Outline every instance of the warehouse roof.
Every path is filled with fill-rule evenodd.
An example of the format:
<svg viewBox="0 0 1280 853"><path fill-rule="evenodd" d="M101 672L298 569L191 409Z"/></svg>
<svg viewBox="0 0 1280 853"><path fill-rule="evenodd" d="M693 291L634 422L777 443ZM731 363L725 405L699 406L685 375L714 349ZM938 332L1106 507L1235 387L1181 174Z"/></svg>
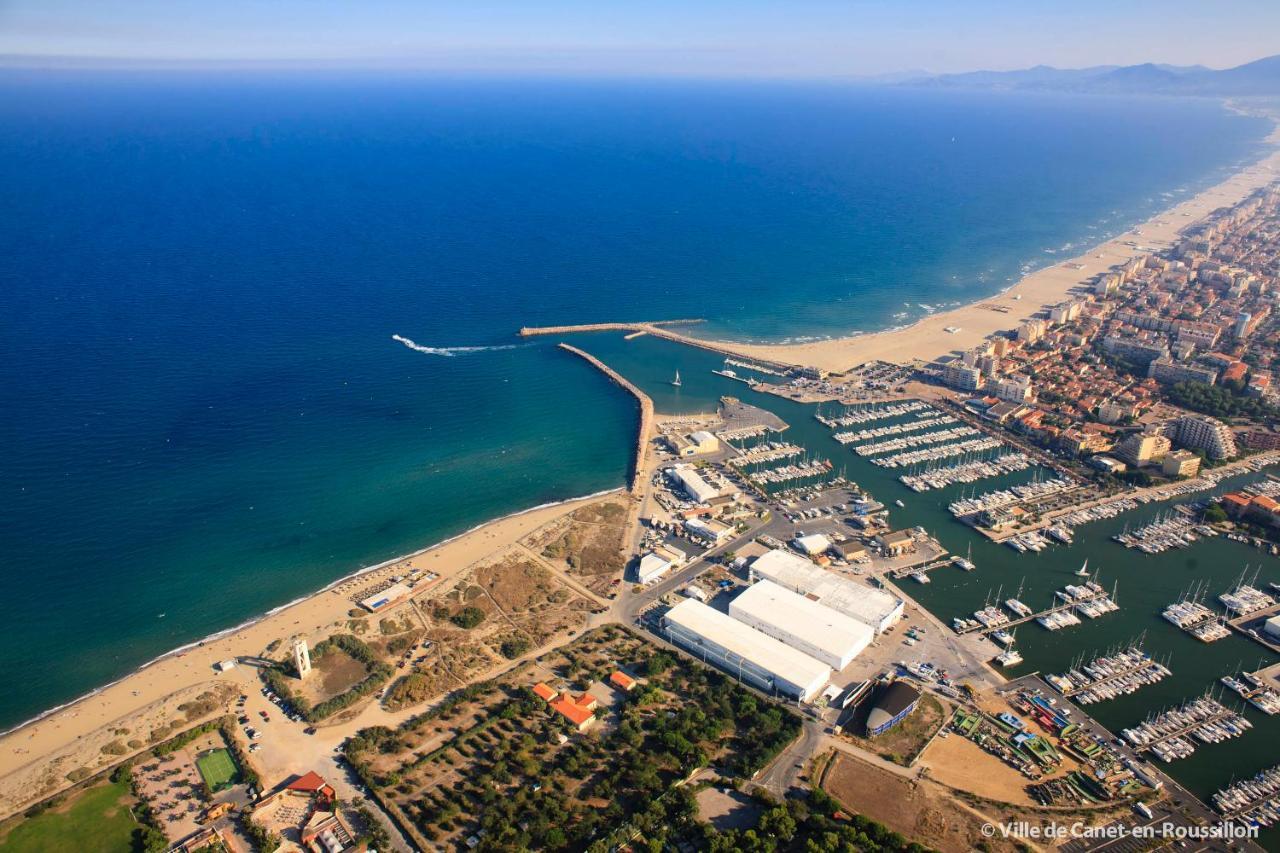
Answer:
<svg viewBox="0 0 1280 853"><path fill-rule="evenodd" d="M688 494L697 502L701 503L715 497L719 494L719 490L706 481L692 465L678 465L668 470L682 485Z"/></svg>
<svg viewBox="0 0 1280 853"><path fill-rule="evenodd" d="M802 687L809 687L831 675L831 667L695 599L686 599L670 609L665 616L666 621L698 635L767 671Z"/></svg>
<svg viewBox="0 0 1280 853"><path fill-rule="evenodd" d="M864 623L768 580L760 580L737 596L730 604L730 616L739 619L747 617L772 626L835 658L843 658L861 651L874 640L875 631Z"/></svg>
<svg viewBox="0 0 1280 853"><path fill-rule="evenodd" d="M831 540L823 534L812 534L804 536L799 536L794 540L798 546L807 553L811 555L821 554L831 547Z"/></svg>
<svg viewBox="0 0 1280 853"><path fill-rule="evenodd" d="M900 600L884 592L845 578L817 566L808 560L786 551L772 550L756 559L750 569L760 576L798 593L816 597L824 606L834 609L876 628L903 604Z"/></svg>

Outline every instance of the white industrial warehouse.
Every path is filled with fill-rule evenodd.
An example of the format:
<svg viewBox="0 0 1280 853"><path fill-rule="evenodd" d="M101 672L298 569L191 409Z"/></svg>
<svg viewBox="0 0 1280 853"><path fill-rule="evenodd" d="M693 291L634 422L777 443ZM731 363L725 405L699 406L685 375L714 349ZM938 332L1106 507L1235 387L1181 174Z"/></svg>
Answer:
<svg viewBox="0 0 1280 853"><path fill-rule="evenodd" d="M823 569L797 554L776 549L759 556L749 567L756 577L763 578L792 591L816 600L826 607L847 615L869 626L878 634L895 624L903 616L904 602L891 595Z"/></svg>
<svg viewBox="0 0 1280 853"><path fill-rule="evenodd" d="M843 669L874 640L875 633L871 627L853 618L767 580L760 580L737 596L729 605L730 616L824 663L838 671Z"/></svg>
<svg viewBox="0 0 1280 853"><path fill-rule="evenodd" d="M680 464L666 470L667 475L677 484L694 503L705 503L719 495L719 490L704 479L694 466L686 464Z"/></svg>
<svg viewBox="0 0 1280 853"><path fill-rule="evenodd" d="M697 600L686 599L670 609L662 619L669 639L704 661L711 663L767 692L775 692L806 702L823 689L833 672L827 664Z"/></svg>

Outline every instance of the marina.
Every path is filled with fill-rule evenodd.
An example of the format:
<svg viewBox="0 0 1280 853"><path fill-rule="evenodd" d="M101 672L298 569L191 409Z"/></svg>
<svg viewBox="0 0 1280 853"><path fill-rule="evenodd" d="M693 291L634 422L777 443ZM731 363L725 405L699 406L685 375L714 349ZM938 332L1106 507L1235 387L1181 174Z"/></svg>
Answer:
<svg viewBox="0 0 1280 853"><path fill-rule="evenodd" d="M1233 617L1248 617L1255 613L1271 608L1276 605L1276 600L1270 595L1258 589L1251 584L1257 584L1257 572L1250 583L1246 583L1243 572L1240 578L1231 590L1218 596L1219 601Z"/></svg>
<svg viewBox="0 0 1280 853"><path fill-rule="evenodd" d="M1045 680L1062 694L1083 705L1091 704L1134 693L1144 687L1157 683L1172 674L1167 664L1155 660L1144 650L1141 641L1125 649L1101 655L1086 663L1079 659L1067 670L1060 674L1046 676Z"/></svg>
<svg viewBox="0 0 1280 853"><path fill-rule="evenodd" d="M920 583L928 583L928 572L948 566L959 566L964 558L952 557L946 557L939 559L935 559L922 565L913 565L897 568L888 573L889 578L900 579L909 577ZM922 575L926 580L920 580L916 575Z"/></svg>
<svg viewBox="0 0 1280 853"><path fill-rule="evenodd" d="M804 448L794 444L779 442L766 441L747 450L738 450L740 455L729 462L736 467L761 464L794 458L804 454Z"/></svg>
<svg viewBox="0 0 1280 853"><path fill-rule="evenodd" d="M1105 503L1086 509L1078 510L1062 517L1060 522L1076 527L1092 522L1110 519L1137 508L1139 505L1137 501L1129 498L1124 498Z"/></svg>
<svg viewBox="0 0 1280 853"><path fill-rule="evenodd" d="M795 488L801 481L826 476L832 469L831 463L827 460L814 460L799 463L753 471L745 474L752 482L758 485L782 485L786 488Z"/></svg>
<svg viewBox="0 0 1280 853"><path fill-rule="evenodd" d="M1230 635L1230 631L1225 624L1225 619L1202 602L1203 586L1196 584L1177 601L1167 606L1161 614L1164 619L1190 634L1197 639L1207 643L1218 641Z"/></svg>
<svg viewBox="0 0 1280 853"><path fill-rule="evenodd" d="M1199 538L1216 536L1217 532L1213 528L1198 522L1190 514L1175 511L1170 513L1161 513L1156 520L1132 531L1125 530L1111 538L1128 548L1139 550L1148 554L1157 554L1173 548L1186 548L1195 543Z"/></svg>
<svg viewBox="0 0 1280 853"><path fill-rule="evenodd" d="M1082 624L1077 612L1091 619L1120 609L1109 593L1095 581L1091 580L1082 585L1069 585L1055 593L1057 604L1036 613L1016 598L1007 600L1006 606L1016 615L1012 618L1000 612L995 606L987 605L973 614L973 618L957 617L952 620L952 628L960 635L976 632L988 633L996 628L1011 627L1034 621L1051 631Z"/></svg>
<svg viewBox="0 0 1280 853"><path fill-rule="evenodd" d="M1212 797L1212 805L1224 817L1263 827L1270 827L1280 824L1280 764L1262 770L1252 778L1234 782L1214 793Z"/></svg>
<svg viewBox="0 0 1280 853"><path fill-rule="evenodd" d="M895 435L902 435L941 426L957 423L956 419L947 415L937 414L912 421L856 431L838 432L833 434L832 438L842 444L855 443Z"/></svg>
<svg viewBox="0 0 1280 853"><path fill-rule="evenodd" d="M871 456L924 446L969 439L972 436L981 434L980 430L970 426L959 426L943 430L916 435L910 435L889 440L856 446L852 450L860 456Z"/></svg>
<svg viewBox="0 0 1280 853"><path fill-rule="evenodd" d="M1202 744L1215 744L1244 735L1253 725L1243 715L1222 705L1218 700L1208 695L1203 695L1178 707L1152 716L1135 726L1123 729L1120 734L1137 749L1148 751L1166 763L1186 758L1196 751L1196 741Z"/></svg>
<svg viewBox="0 0 1280 853"><path fill-rule="evenodd" d="M1005 539L1004 544L1020 553L1039 553L1051 544L1050 540L1037 531L1031 531Z"/></svg>
<svg viewBox="0 0 1280 853"><path fill-rule="evenodd" d="M880 457L869 460L876 466L887 468L894 468L912 465L924 462L941 460L972 453L994 450L1004 445L1000 440L989 436L984 436L979 438L973 438L950 444L927 447L899 452L887 457Z"/></svg>
<svg viewBox="0 0 1280 853"><path fill-rule="evenodd" d="M929 404L915 399L903 402L885 405L875 404L863 406L843 407L839 415L832 416L823 414L823 406L818 406L813 418L831 429L854 426L875 421L899 417L930 408Z"/></svg>
<svg viewBox="0 0 1280 853"><path fill-rule="evenodd" d="M1238 678L1233 675L1226 675L1221 678L1220 682L1258 710L1268 715L1275 715L1280 713L1280 694L1267 686L1266 682L1255 673L1244 673L1242 678Z"/></svg>
<svg viewBox="0 0 1280 853"><path fill-rule="evenodd" d="M936 557L885 577L900 578L908 595L950 625L953 614L973 621L973 613L990 605L997 584L1010 591L998 601L1012 621L1062 607L1054 591L1088 580L1077 573L1083 563L1104 568L1123 553L1126 600L1122 610L1094 620L1072 610L1064 616L1081 624L1060 630L1017 630L1016 651L1025 661L1011 673L1032 669L1062 674L1083 656L1087 660L1106 649L1128 649L1136 635L1147 630L1144 648L1156 661L1171 661L1173 674L1136 692L1086 706L1114 732L1141 720L1153 708L1176 706L1199 693L1250 655L1230 638L1207 645L1161 618L1161 611L1195 580L1204 585L1210 598L1232 587L1251 552L1226 536L1202 537L1190 547L1154 556L1137 551L1120 551L1108 540L1125 526L1137 529L1173 507L1136 499L1144 493L1121 491L1106 496L1090 488L1062 493L1060 509L1044 515L1039 535L1054 544L1038 553L1021 553L993 538L974 536L970 527L954 524L946 504L970 495L973 484L953 484L922 495L902 481L900 475L940 468L949 461L924 461L894 469L875 464L896 454L868 458L850 454L846 475L892 513L895 527L921 527L936 532L959 571L936 571ZM1177 778L1206 800L1231 774L1257 773L1261 758L1244 738L1223 743L1176 763ZM790 426L785 439L821 457L838 458L831 428L815 421L813 406L770 395L761 403ZM677 411L701 412L730 386L728 380L697 369L703 362L686 361L679 364L686 383ZM665 350L655 355L659 342L646 337L637 356L654 364L652 385L645 388L659 400L671 372ZM1217 491L1239 491L1266 477L1238 467L1235 474L1218 479ZM1022 452L1035 461L1031 468L1044 464L1036 455L994 436L985 436L993 447L984 456ZM994 480L978 492L1007 489L1033 478L1029 471ZM1017 625L983 629L980 623L966 632L967 641L1012 632ZM1253 723L1271 737L1280 721L1248 707ZM1072 533L1072 545L1058 543L1047 530L1060 525ZM1270 591L1266 582L1280 582L1268 560L1257 586ZM950 457L951 464L982 461L978 453ZM691 395L696 378L710 387L701 400ZM979 646L989 659L1005 650L1005 644ZM1017 615L1006 606L1012 597L1031 612ZM841 414L841 407L829 402L821 407L827 415ZM905 452L950 452L940 445ZM870 409L904 404L899 401L864 406ZM910 576L924 573L931 581L924 585ZM963 571L961 558L982 572ZM610 362L622 357L618 346L609 355ZM1046 685L1060 705L1066 700ZM1059 476L1041 471L1040 480ZM896 418L909 421L913 412Z"/></svg>
<svg viewBox="0 0 1280 853"><path fill-rule="evenodd" d="M961 518L992 510L1006 507L1020 502L1039 499L1063 493L1078 487L1076 482L1065 477L1058 477L1048 480L1031 482L951 502L947 507L954 517Z"/></svg>
<svg viewBox="0 0 1280 853"><path fill-rule="evenodd" d="M931 466L918 473L904 474L899 477L900 482L918 493L943 488L956 484L967 484L1024 470L1035 464L1025 453L1013 452L987 459L981 459L944 466Z"/></svg>
<svg viewBox="0 0 1280 853"><path fill-rule="evenodd" d="M750 386L754 387L760 384L759 380L748 376L741 376L731 369L724 369L720 370L713 370L712 373L719 376L744 383Z"/></svg>
<svg viewBox="0 0 1280 853"><path fill-rule="evenodd" d="M750 370L759 373L779 377L783 377L787 375L785 371L764 365L757 362L747 361L732 357L726 357L723 362L726 365Z"/></svg>

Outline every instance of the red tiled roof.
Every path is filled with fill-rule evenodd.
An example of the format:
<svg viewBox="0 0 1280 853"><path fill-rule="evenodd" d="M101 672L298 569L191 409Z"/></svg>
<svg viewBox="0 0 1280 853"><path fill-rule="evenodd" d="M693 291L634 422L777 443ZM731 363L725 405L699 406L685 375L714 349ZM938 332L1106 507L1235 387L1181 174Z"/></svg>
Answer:
<svg viewBox="0 0 1280 853"><path fill-rule="evenodd" d="M292 781L286 786L288 790L307 791L313 791L318 790L325 785L324 779L315 771L311 771L306 774Z"/></svg>
<svg viewBox="0 0 1280 853"><path fill-rule="evenodd" d="M1260 495L1253 498L1251 502L1252 506L1258 507L1269 512L1274 512L1280 507L1280 503L1265 495Z"/></svg>
<svg viewBox="0 0 1280 853"><path fill-rule="evenodd" d="M534 693L545 701L550 702L554 701L558 697L558 692L544 683L538 682L532 689Z"/></svg>
<svg viewBox="0 0 1280 853"><path fill-rule="evenodd" d="M573 700L566 696L550 703L550 707L579 727L591 719L594 715L591 710L578 704Z"/></svg>
<svg viewBox="0 0 1280 853"><path fill-rule="evenodd" d="M317 772L311 771L297 778L286 785L285 789L307 793L312 793L331 798L335 796L335 792Z"/></svg>

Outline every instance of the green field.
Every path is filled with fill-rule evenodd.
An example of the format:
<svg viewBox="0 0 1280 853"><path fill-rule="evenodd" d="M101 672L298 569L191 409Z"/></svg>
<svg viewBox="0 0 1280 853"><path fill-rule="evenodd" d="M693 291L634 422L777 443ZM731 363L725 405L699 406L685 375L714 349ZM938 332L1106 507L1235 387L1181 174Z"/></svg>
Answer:
<svg viewBox="0 0 1280 853"><path fill-rule="evenodd" d="M196 759L197 768L204 781L211 791L217 791L228 784L235 782L238 778L238 769L230 752L223 747L212 751Z"/></svg>
<svg viewBox="0 0 1280 853"><path fill-rule="evenodd" d="M69 807L61 805L30 819L20 821L0 842L0 853L63 853L126 853L132 849L132 836L137 826L124 801L130 792L126 783L109 783L90 788L72 800Z"/></svg>

